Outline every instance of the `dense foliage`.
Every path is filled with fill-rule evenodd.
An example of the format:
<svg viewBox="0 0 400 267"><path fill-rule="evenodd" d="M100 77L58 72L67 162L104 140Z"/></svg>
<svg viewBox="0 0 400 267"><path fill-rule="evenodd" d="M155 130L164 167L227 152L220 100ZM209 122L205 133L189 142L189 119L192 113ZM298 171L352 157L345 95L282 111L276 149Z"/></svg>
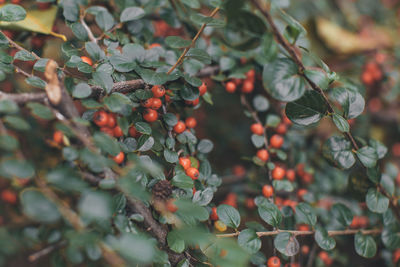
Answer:
<svg viewBox="0 0 400 267"><path fill-rule="evenodd" d="M398 49L394 37L397 1L367 1L199 0L67 0L3 1L0 7L0 213L0 265L5 266L300 266L395 266L400 263L400 175L398 165L400 154ZM294 17L307 23L304 27ZM324 62L317 54L326 56Z"/></svg>

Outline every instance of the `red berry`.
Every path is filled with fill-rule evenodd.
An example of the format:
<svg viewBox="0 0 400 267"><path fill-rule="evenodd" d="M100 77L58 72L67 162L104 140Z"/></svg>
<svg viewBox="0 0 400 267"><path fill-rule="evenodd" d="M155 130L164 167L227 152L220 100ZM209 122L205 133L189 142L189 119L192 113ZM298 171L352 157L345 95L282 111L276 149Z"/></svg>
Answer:
<svg viewBox="0 0 400 267"><path fill-rule="evenodd" d="M269 158L269 154L267 150L265 149L261 149L259 150L258 150L256 155L261 161L266 162Z"/></svg>
<svg viewBox="0 0 400 267"><path fill-rule="evenodd" d="M158 115L157 111L150 109L146 109L144 112L143 118L148 122L153 122L157 120L158 119Z"/></svg>
<svg viewBox="0 0 400 267"><path fill-rule="evenodd" d="M297 193L298 198L302 200L305 194L306 195L308 193L306 189L302 188L298 190Z"/></svg>
<svg viewBox="0 0 400 267"><path fill-rule="evenodd" d="M296 174L294 170L292 169L288 169L286 172L286 176L289 181L294 182L296 177Z"/></svg>
<svg viewBox="0 0 400 267"><path fill-rule="evenodd" d="M160 108L161 108L162 104L162 103L161 99L157 98L153 98L152 103L152 104L151 108L157 110Z"/></svg>
<svg viewBox="0 0 400 267"><path fill-rule="evenodd" d="M254 89L254 85L253 81L247 80L245 80L242 86L242 92L248 94L246 93L251 93Z"/></svg>
<svg viewBox="0 0 400 267"><path fill-rule="evenodd" d="M283 137L277 134L273 135L270 139L270 145L272 148L276 148L278 149L283 145L284 141Z"/></svg>
<svg viewBox="0 0 400 267"><path fill-rule="evenodd" d="M187 169L191 166L191 162L189 158L185 157L180 157L179 160L180 165L186 170Z"/></svg>
<svg viewBox="0 0 400 267"><path fill-rule="evenodd" d="M190 177L194 180L198 179L199 175L199 171L197 169L193 167L188 167L190 168L186 169L186 175Z"/></svg>
<svg viewBox="0 0 400 267"><path fill-rule="evenodd" d="M217 208L216 207L212 207L211 216L210 214L210 219L216 221L219 219L217 212Z"/></svg>
<svg viewBox="0 0 400 267"><path fill-rule="evenodd" d="M109 115L104 111L96 111L98 112L94 113L93 120L96 125L100 127L104 127L104 126L108 125L109 119Z"/></svg>
<svg viewBox="0 0 400 267"><path fill-rule="evenodd" d="M89 65L93 65L93 64L92 60L88 57L84 56L81 56L81 60L85 63L87 63Z"/></svg>
<svg viewBox="0 0 400 267"><path fill-rule="evenodd" d="M287 132L287 128L286 124L282 123L280 123L276 128L276 133L283 135Z"/></svg>
<svg viewBox="0 0 400 267"><path fill-rule="evenodd" d="M254 69L249 70L246 74L247 81L248 80L254 81L255 77L255 73L256 74Z"/></svg>
<svg viewBox="0 0 400 267"><path fill-rule="evenodd" d="M201 86L200 85L199 90L200 96L204 95L207 91L207 85L203 82Z"/></svg>
<svg viewBox="0 0 400 267"><path fill-rule="evenodd" d="M111 136L114 136L114 132L112 128L106 127L102 127L101 126L100 131L105 133Z"/></svg>
<svg viewBox="0 0 400 267"><path fill-rule="evenodd" d="M160 98L165 95L165 89L163 87L156 85L154 85L151 90L152 90L153 96L156 98Z"/></svg>
<svg viewBox="0 0 400 267"><path fill-rule="evenodd" d="M272 186L270 185L264 185L262 189L262 192L265 197L268 198L272 197L274 193L274 190Z"/></svg>
<svg viewBox="0 0 400 267"><path fill-rule="evenodd" d="M158 43L153 43L149 46L149 50L150 49L157 47L161 47L162 46Z"/></svg>
<svg viewBox="0 0 400 267"><path fill-rule="evenodd" d="M258 123L253 123L255 124L252 124L250 128L252 133L258 135L263 135L264 133L264 128L262 124Z"/></svg>
<svg viewBox="0 0 400 267"><path fill-rule="evenodd" d="M16 204L17 200L17 196L15 192L8 189L6 189L1 192L1 199L5 202L13 205Z"/></svg>
<svg viewBox="0 0 400 267"><path fill-rule="evenodd" d="M55 143L62 144L63 142L63 132L59 131L55 131L53 134L53 140Z"/></svg>
<svg viewBox="0 0 400 267"><path fill-rule="evenodd" d="M123 136L123 132L121 128L119 126L115 126L117 127L114 127L113 132L114 137L121 137Z"/></svg>
<svg viewBox="0 0 400 267"><path fill-rule="evenodd" d="M189 128L195 128L197 124L197 122L195 118L193 117L188 117L185 121L186 127Z"/></svg>
<svg viewBox="0 0 400 267"><path fill-rule="evenodd" d="M199 98L196 99L192 101L186 101L184 102L188 105L195 106L199 104Z"/></svg>
<svg viewBox="0 0 400 267"><path fill-rule="evenodd" d="M114 128L116 125L116 118L114 114L109 114L109 119L107 125L107 127L112 128Z"/></svg>
<svg viewBox="0 0 400 267"><path fill-rule="evenodd" d="M225 90L229 93L234 93L236 90L236 84L234 82L230 81L231 82L227 82L225 86Z"/></svg>
<svg viewBox="0 0 400 267"><path fill-rule="evenodd" d="M153 104L153 102L154 98L150 98L148 99L147 99L142 102L142 106L146 108L152 108Z"/></svg>
<svg viewBox="0 0 400 267"><path fill-rule="evenodd" d="M279 166L275 166L275 167L272 171L272 178L276 180L280 180L284 178L285 174L285 169Z"/></svg>
<svg viewBox="0 0 400 267"><path fill-rule="evenodd" d="M130 136L136 138L140 136L140 133L136 130L135 126L132 125L129 129L128 132Z"/></svg>
<svg viewBox="0 0 400 267"><path fill-rule="evenodd" d="M174 132L178 134L179 134L183 132L186 130L186 126L184 122L182 121L178 121L176 125L173 128Z"/></svg>
<svg viewBox="0 0 400 267"><path fill-rule="evenodd" d="M124 160L125 158L125 154L121 151L119 154L114 157L113 156L113 160L118 164L121 164Z"/></svg>
<svg viewBox="0 0 400 267"><path fill-rule="evenodd" d="M169 199L166 204L166 207L169 212L174 213L178 210L178 208L174 203L175 199Z"/></svg>
<svg viewBox="0 0 400 267"><path fill-rule="evenodd" d="M38 2L37 5L38 5L38 9L41 10L45 10L49 8L50 8L51 4L52 3L46 2L48 3L42 2Z"/></svg>
<svg viewBox="0 0 400 267"><path fill-rule="evenodd" d="M279 267L281 266L281 262L279 258L275 256L274 256L270 258L269 257L267 264L268 267Z"/></svg>

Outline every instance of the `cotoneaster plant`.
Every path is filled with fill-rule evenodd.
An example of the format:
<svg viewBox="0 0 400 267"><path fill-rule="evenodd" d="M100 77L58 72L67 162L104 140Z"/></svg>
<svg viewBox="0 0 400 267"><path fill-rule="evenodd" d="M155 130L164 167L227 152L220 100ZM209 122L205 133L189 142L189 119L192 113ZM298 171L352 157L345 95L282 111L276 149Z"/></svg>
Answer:
<svg viewBox="0 0 400 267"><path fill-rule="evenodd" d="M0 1L0 77L2 84L0 95L0 199L0 266L17 266L16 258L22 259L22 265L39 264L60 266L349 266L354 259L368 266L385 263L392 267L400 262L400 175L394 164L387 161L387 149L383 143L364 134L359 137L353 135L356 120L365 110L363 86L374 88L384 82L386 57L378 53L360 69L361 83L341 77L311 51L300 43L308 36L305 28L284 10L288 1L191 0L139 1L40 0L36 1ZM223 142L214 143L207 136L205 121L213 121L223 129L223 117L205 117L205 111L226 104L229 98L236 102L235 107L243 110L248 122L237 121L236 125L253 144L253 153L240 159L249 167L235 166L233 178L215 175L211 152L223 146ZM315 133L318 123L329 125L325 138ZM380 98L368 103L368 112L379 110ZM233 190L227 185L230 181L242 183ZM214 103L214 95L222 95L222 101ZM394 156L400 153L394 144Z"/></svg>

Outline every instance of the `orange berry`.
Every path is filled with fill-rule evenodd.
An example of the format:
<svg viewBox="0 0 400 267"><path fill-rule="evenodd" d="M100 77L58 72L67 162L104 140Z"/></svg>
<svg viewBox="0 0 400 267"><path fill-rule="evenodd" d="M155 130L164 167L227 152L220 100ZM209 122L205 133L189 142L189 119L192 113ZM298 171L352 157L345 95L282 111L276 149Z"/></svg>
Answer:
<svg viewBox="0 0 400 267"><path fill-rule="evenodd" d="M272 256L274 257L269 258L267 264L268 267L279 267L281 266L281 262L279 258L276 256Z"/></svg>
<svg viewBox="0 0 400 267"><path fill-rule="evenodd" d="M326 266L328 266L332 264L333 262L333 261L330 257L328 253L325 251L321 251L318 255L319 258L323 261Z"/></svg>
<svg viewBox="0 0 400 267"><path fill-rule="evenodd" d="M308 192L306 189L302 188L297 191L297 195L299 199L303 199L304 195L306 195Z"/></svg>
<svg viewBox="0 0 400 267"><path fill-rule="evenodd" d="M6 189L1 192L1 199L5 202L13 205L17 203L17 196L15 192L8 189Z"/></svg>
<svg viewBox="0 0 400 267"><path fill-rule="evenodd" d="M56 130L53 134L53 141L58 144L63 144L63 132L57 130L57 132Z"/></svg>
<svg viewBox="0 0 400 267"><path fill-rule="evenodd" d="M364 84L369 86L373 84L374 82L374 78L370 71L364 71L362 74L361 79Z"/></svg>
<svg viewBox="0 0 400 267"><path fill-rule="evenodd" d="M274 192L274 190L272 186L270 185L264 185L262 189L262 194L267 198L269 198L273 196Z"/></svg>
<svg viewBox="0 0 400 267"><path fill-rule="evenodd" d="M278 149L283 145L284 141L283 137L277 134L273 134L275 135L271 136L270 141L270 146L274 148Z"/></svg>
<svg viewBox="0 0 400 267"><path fill-rule="evenodd" d="M233 168L233 174L236 176L242 177L245 176L246 172L246 170L244 166L242 165L235 165Z"/></svg>
<svg viewBox="0 0 400 267"><path fill-rule="evenodd" d="M199 171L195 168L193 167L189 167L188 169L187 167L185 174L186 172L187 177L188 176L194 180L198 179L199 175Z"/></svg>
<svg viewBox="0 0 400 267"><path fill-rule="evenodd" d="M251 93L254 89L254 85L253 81L247 80L245 80L242 86L242 90L241 90L242 92L248 94L246 93Z"/></svg>
<svg viewBox="0 0 400 267"><path fill-rule="evenodd" d="M246 74L246 78L249 80L254 80L255 78L255 74L256 74L254 69L249 70Z"/></svg>
<svg viewBox="0 0 400 267"><path fill-rule="evenodd" d="M283 115L282 119L284 124L289 125L293 124L292 123L292 121L285 115Z"/></svg>
<svg viewBox="0 0 400 267"><path fill-rule="evenodd" d="M309 246L305 245L304 245L302 246L301 247L301 253L305 255L309 255L308 254L310 250Z"/></svg>
<svg viewBox="0 0 400 267"><path fill-rule="evenodd" d="M153 97L158 98L160 98L166 94L164 93L166 93L164 88L160 86L156 85L154 85L151 90L152 90L153 96Z"/></svg>
<svg viewBox="0 0 400 267"><path fill-rule="evenodd" d="M300 224L295 227L300 231L309 231L310 229L309 225L305 224Z"/></svg>
<svg viewBox="0 0 400 267"><path fill-rule="evenodd" d="M176 125L173 128L174 132L178 134L179 134L183 132L186 130L186 126L184 122L182 121L178 121Z"/></svg>
<svg viewBox="0 0 400 267"><path fill-rule="evenodd" d="M188 117L185 121L186 127L189 128L195 128L197 124L197 122L195 118L193 117Z"/></svg>
<svg viewBox="0 0 400 267"><path fill-rule="evenodd" d="M121 151L118 155L114 156L113 159L117 164L121 164L124 160L125 158L125 154Z"/></svg>
<svg viewBox="0 0 400 267"><path fill-rule="evenodd" d="M152 103L152 104L151 108L157 110L160 108L161 108L162 104L162 103L161 99L157 98L153 98Z"/></svg>
<svg viewBox="0 0 400 267"><path fill-rule="evenodd" d="M250 209L251 209L255 208L256 204L255 206L255 202L253 198L246 198L246 207Z"/></svg>
<svg viewBox="0 0 400 267"><path fill-rule="evenodd" d="M227 254L228 253L227 250L223 249L221 249L221 251L219 255L221 258L224 258Z"/></svg>
<svg viewBox="0 0 400 267"><path fill-rule="evenodd" d="M113 133L114 137L121 137L123 136L123 132L121 128L118 126L117 126L113 128Z"/></svg>
<svg viewBox="0 0 400 267"><path fill-rule="evenodd" d="M280 123L276 128L275 131L276 129L276 133L283 135L287 132L287 127L284 123Z"/></svg>
<svg viewBox="0 0 400 267"><path fill-rule="evenodd" d="M143 118L148 122L153 122L157 120L158 119L158 115L157 111L150 109L146 109L144 112Z"/></svg>
<svg viewBox="0 0 400 267"><path fill-rule="evenodd" d="M398 157L400 157L400 142L398 142L392 145L392 152L393 156Z"/></svg>
<svg viewBox="0 0 400 267"><path fill-rule="evenodd" d="M264 133L264 128L262 124L260 123L256 123L252 124L250 128L252 133L258 135L263 135Z"/></svg>
<svg viewBox="0 0 400 267"><path fill-rule="evenodd" d="M178 208L174 203L175 199L169 199L166 203L166 207L169 212L174 213L178 210Z"/></svg>
<svg viewBox="0 0 400 267"><path fill-rule="evenodd" d="M269 158L269 154L267 150L265 149L261 149L259 150L258 150L256 155L261 161L266 162Z"/></svg>
<svg viewBox="0 0 400 267"><path fill-rule="evenodd" d="M157 47L161 47L162 46L158 43L153 43L149 46L149 50L150 49Z"/></svg>
<svg viewBox="0 0 400 267"><path fill-rule="evenodd" d="M279 166L275 166L275 167L272 171L272 178L276 180L280 180L284 178L285 174L285 169Z"/></svg>
<svg viewBox="0 0 400 267"><path fill-rule="evenodd" d="M231 82L227 82L225 86L225 90L229 93L234 93L236 90L236 84L234 82L230 81Z"/></svg>
<svg viewBox="0 0 400 267"><path fill-rule="evenodd" d="M109 117L109 115L104 111L97 111L93 116L93 120L96 125L100 127L104 127L104 126L108 125Z"/></svg>
<svg viewBox="0 0 400 267"><path fill-rule="evenodd" d="M286 177L289 181L294 182L296 177L296 174L294 170L292 169L288 169L286 172Z"/></svg>
<svg viewBox="0 0 400 267"><path fill-rule="evenodd" d="M191 166L191 162L189 158L185 157L180 157L179 160L180 165L186 170L187 169Z"/></svg>
<svg viewBox="0 0 400 267"><path fill-rule="evenodd" d="M142 106L146 108L152 108L153 104L153 102L154 98L150 98L148 99L147 99L142 102Z"/></svg>
<svg viewBox="0 0 400 267"><path fill-rule="evenodd" d="M51 4L52 3L46 2L48 3L42 2L38 2L37 5L39 10L45 10L49 8L50 8Z"/></svg>
<svg viewBox="0 0 400 267"><path fill-rule="evenodd" d="M397 250L393 251L392 258L393 263L397 263L400 259L400 249L395 249Z"/></svg>
<svg viewBox="0 0 400 267"><path fill-rule="evenodd" d="M81 60L85 63L92 66L93 64L92 60L88 57L84 56L81 56Z"/></svg>
<svg viewBox="0 0 400 267"><path fill-rule="evenodd" d="M207 91L207 85L203 82L201 86L197 89L199 89L200 96L203 96Z"/></svg>
<svg viewBox="0 0 400 267"><path fill-rule="evenodd" d="M217 209L216 207L212 207L210 218L212 220L217 221L219 217L218 218Z"/></svg>

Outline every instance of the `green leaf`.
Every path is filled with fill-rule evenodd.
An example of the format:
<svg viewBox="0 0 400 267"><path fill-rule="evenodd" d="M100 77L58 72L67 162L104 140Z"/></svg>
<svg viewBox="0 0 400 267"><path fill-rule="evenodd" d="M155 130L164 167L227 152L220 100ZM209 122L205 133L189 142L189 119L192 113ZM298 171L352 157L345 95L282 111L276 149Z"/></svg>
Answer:
<svg viewBox="0 0 400 267"><path fill-rule="evenodd" d="M282 216L281 212L276 205L267 201L266 201L259 205L258 206L258 212L260 216L265 222L274 227L279 228L280 225L282 221Z"/></svg>
<svg viewBox="0 0 400 267"><path fill-rule="evenodd" d="M214 146L211 140L207 139L203 139L198 143L197 148L197 149L200 153L204 153L205 154L211 152Z"/></svg>
<svg viewBox="0 0 400 267"><path fill-rule="evenodd" d="M100 60L104 58L105 58L105 52L101 49L99 45L93 42L86 42L85 44L85 48L88 53L90 56L90 57L96 61Z"/></svg>
<svg viewBox="0 0 400 267"><path fill-rule="evenodd" d="M281 121L280 117L274 114L268 114L266 118L266 126L269 126L274 128L278 126Z"/></svg>
<svg viewBox="0 0 400 267"><path fill-rule="evenodd" d="M196 191L193 197L192 201L197 204L201 206L205 206L209 204L211 201L214 195L214 192L212 188L210 187L209 187L204 190L200 190Z"/></svg>
<svg viewBox="0 0 400 267"><path fill-rule="evenodd" d="M209 214L206 208L203 207L189 200L179 199L175 202L176 206L177 204L178 210L175 214L186 223L191 224L197 223L199 221L204 221L208 219L209 218Z"/></svg>
<svg viewBox="0 0 400 267"><path fill-rule="evenodd" d="M61 217L56 205L52 202L39 191L38 190L29 188L25 190L21 193L21 200L24 213L29 217L36 221L44 223L53 223L59 220Z"/></svg>
<svg viewBox="0 0 400 267"><path fill-rule="evenodd" d="M6 99L0 101L0 115L1 113L6 114L10 114L17 113L19 111L19 107L18 106L14 101Z"/></svg>
<svg viewBox="0 0 400 267"><path fill-rule="evenodd" d="M26 17L26 12L24 8L22 6L18 5L10 4L5 4L0 10L0 21L2 21L11 22L24 20Z"/></svg>
<svg viewBox="0 0 400 267"><path fill-rule="evenodd" d="M115 156L120 153L120 147L116 139L111 137L108 134L98 132L94 134L93 138L96 145L98 147L104 151L108 153L113 156Z"/></svg>
<svg viewBox="0 0 400 267"><path fill-rule="evenodd" d="M239 227L240 223L240 215L238 211L233 207L229 205L221 204L223 205L218 206L217 211L218 216L221 221L228 226L233 228L236 229Z"/></svg>
<svg viewBox="0 0 400 267"><path fill-rule="evenodd" d="M138 132L149 135L153 132L152 131L151 127L148 123L144 122L137 122L136 124L135 122L135 127Z"/></svg>
<svg viewBox="0 0 400 267"><path fill-rule="evenodd" d="M329 84L329 79L324 71L323 71L319 69L318 70L312 69L306 69L304 72L306 76L322 89L325 90L328 88Z"/></svg>
<svg viewBox="0 0 400 267"><path fill-rule="evenodd" d="M394 223L391 224L387 226L385 226L382 232L381 237L383 244L389 249L396 249L400 247L400 231L399 226Z"/></svg>
<svg viewBox="0 0 400 267"><path fill-rule="evenodd" d="M331 160L341 168L347 169L354 165L355 161L354 155L352 151L351 143L343 137L335 136L329 138L324 145L324 156Z"/></svg>
<svg viewBox="0 0 400 267"><path fill-rule="evenodd" d="M206 52L204 50L195 48L191 48L186 55L186 57L196 59L205 64L211 64L211 59L210 55Z"/></svg>
<svg viewBox="0 0 400 267"><path fill-rule="evenodd" d="M165 73L163 72L157 72L147 69L141 69L137 68L134 70L136 70L143 80L147 83L151 85L160 85L165 83L170 80L171 77Z"/></svg>
<svg viewBox="0 0 400 267"><path fill-rule="evenodd" d="M219 63L220 68L223 72L231 69L235 66L236 62L233 58L223 56L223 57L220 58Z"/></svg>
<svg viewBox="0 0 400 267"><path fill-rule="evenodd" d="M129 97L126 96L120 93L113 93L109 96L104 98L104 103L112 112L117 113L124 115L125 115L125 113L131 114L132 102Z"/></svg>
<svg viewBox="0 0 400 267"><path fill-rule="evenodd" d="M349 124L348 124L347 120L346 120L341 116L336 113L335 112L332 116L333 121L338 129L342 132L349 132L350 128Z"/></svg>
<svg viewBox="0 0 400 267"><path fill-rule="evenodd" d="M264 136L260 136L260 135L253 134L251 137L251 140L254 146L258 148L259 148L263 147L265 143L265 139Z"/></svg>
<svg viewBox="0 0 400 267"><path fill-rule="evenodd" d="M113 66L118 72L129 72L135 69L137 65L135 61L123 55L114 55L109 58L110 62Z"/></svg>
<svg viewBox="0 0 400 267"><path fill-rule="evenodd" d="M10 135L0 135L0 148L4 150L10 151L14 151L15 150L19 147L19 143L17 139L14 137Z"/></svg>
<svg viewBox="0 0 400 267"><path fill-rule="evenodd" d="M287 180L273 180L272 184L273 184L274 189L277 191L281 191L292 192L294 189L293 183Z"/></svg>
<svg viewBox="0 0 400 267"><path fill-rule="evenodd" d="M308 224L314 227L317 221L317 217L314 210L309 204L305 203L300 203L296 206L295 213L296 221L299 223L304 223Z"/></svg>
<svg viewBox="0 0 400 267"><path fill-rule="evenodd" d="M281 253L289 257L296 255L299 251L300 247L296 237L287 232L281 232L275 237L274 241L274 245L277 250Z"/></svg>
<svg viewBox="0 0 400 267"><path fill-rule="evenodd" d="M353 219L353 215L351 211L348 207L343 204L339 203L337 203L333 205L331 210L335 219L345 227L347 227L351 225Z"/></svg>
<svg viewBox="0 0 400 267"><path fill-rule="evenodd" d="M371 258L375 256L377 250L377 246L372 236L363 235L362 233L358 232L355 236L354 241L355 249L358 255L359 255L366 258Z"/></svg>
<svg viewBox="0 0 400 267"><path fill-rule="evenodd" d="M183 37L177 36L167 36L165 40L165 44L171 47L172 48L184 48L190 45L191 44L191 40L187 40L182 38Z"/></svg>
<svg viewBox="0 0 400 267"><path fill-rule="evenodd" d="M265 97L261 95L256 95L253 99L253 105L256 110L260 112L263 112L268 110L270 105L268 99Z"/></svg>
<svg viewBox="0 0 400 267"><path fill-rule="evenodd" d="M26 105L31 109L31 111L32 113L37 116L43 119L49 120L54 118L54 114L52 112L49 107L46 106L39 103L31 102Z"/></svg>
<svg viewBox="0 0 400 267"><path fill-rule="evenodd" d="M176 163L178 160L178 156L177 152L171 150L165 149L164 150L164 154L163 152L165 160L170 163Z"/></svg>
<svg viewBox="0 0 400 267"><path fill-rule="evenodd" d="M194 185L194 183L192 179L188 176L183 173L182 173L174 176L171 181L172 185L173 185L180 188L185 189L192 189Z"/></svg>
<svg viewBox="0 0 400 267"><path fill-rule="evenodd" d="M192 101L197 99L199 96L199 92L198 88L186 85L180 90L180 94L183 99L188 101Z"/></svg>
<svg viewBox="0 0 400 267"><path fill-rule="evenodd" d="M33 165L26 161L24 160L8 159L1 162L0 167L1 171L10 178L16 177L19 178L31 178L34 176L35 172Z"/></svg>
<svg viewBox="0 0 400 267"><path fill-rule="evenodd" d="M79 83L79 84L75 86L72 93L73 97L78 98L85 98L91 95L92 91L91 87L88 84L84 83Z"/></svg>
<svg viewBox="0 0 400 267"><path fill-rule="evenodd" d="M375 166L378 159L378 156L374 148L366 146L365 146L356 151L356 154L359 159L364 166L368 168L371 168Z"/></svg>
<svg viewBox="0 0 400 267"><path fill-rule="evenodd" d="M138 149L136 150L141 151L146 151L150 150L153 146L155 142L153 137L148 135L143 135L139 137L138 142L138 146L137 144Z"/></svg>
<svg viewBox="0 0 400 267"><path fill-rule="evenodd" d="M120 21L123 22L131 21L140 19L141 18L145 15L145 11L141 8L137 7L128 7L123 10L120 17Z"/></svg>
<svg viewBox="0 0 400 267"><path fill-rule="evenodd" d="M96 71L96 72L92 74L93 79L95 83L102 87L107 93L110 93L113 87L114 82L111 76L111 74L109 74L103 71Z"/></svg>
<svg viewBox="0 0 400 267"><path fill-rule="evenodd" d="M240 232L240 233L238 237L238 242L239 246L243 248L246 251L251 254L253 254L260 250L261 246L261 241L259 237L257 235L255 230L251 229L245 229Z"/></svg>
<svg viewBox="0 0 400 267"><path fill-rule="evenodd" d="M279 58L268 64L264 65L263 76L263 83L264 87L272 96L278 100L286 102L293 101L298 99L303 96L305 90L305 86L304 81L301 76L298 75L298 68L296 64L291 60L286 58Z"/></svg>
<svg viewBox="0 0 400 267"><path fill-rule="evenodd" d="M370 188L367 193L366 198L366 203L368 208L373 212L379 213L383 213L388 209L389 203L389 199L381 193L375 188Z"/></svg>
<svg viewBox="0 0 400 267"><path fill-rule="evenodd" d="M168 247L172 250L178 253L182 253L184 251L185 247L185 243L183 239L181 239L179 233L178 235L176 231L170 231L167 236Z"/></svg>
<svg viewBox="0 0 400 267"><path fill-rule="evenodd" d="M112 15L106 10L102 11L101 11L96 14L95 19L97 23L102 30L107 31L111 29L114 25L114 19Z"/></svg>
<svg viewBox="0 0 400 267"><path fill-rule="evenodd" d="M36 61L33 68L35 68L33 69L37 71L44 72L45 70L45 68L49 60L50 59L40 59Z"/></svg>
<svg viewBox="0 0 400 267"><path fill-rule="evenodd" d="M338 101L342 106L344 113L344 117L350 119L355 118L363 112L365 105L365 101L361 94L357 91L354 89L345 88L341 87L337 87L333 89L332 93L332 97Z"/></svg>
<svg viewBox="0 0 400 267"><path fill-rule="evenodd" d="M14 60L29 61L34 61L36 59L34 55L31 53L25 50L21 50L17 52L14 56Z"/></svg>
<svg viewBox="0 0 400 267"><path fill-rule="evenodd" d="M315 232L314 236L315 240L320 247L325 250L329 250L327 251L334 249L336 245L336 243L335 239L329 236L327 231L325 228L321 227L317 227L317 229Z"/></svg>
<svg viewBox="0 0 400 267"><path fill-rule="evenodd" d="M175 114L171 113L167 113L163 115L163 118L166 124L171 127L175 126L177 124L178 120Z"/></svg>
<svg viewBox="0 0 400 267"><path fill-rule="evenodd" d="M181 2L190 7L194 9L199 8L200 8L200 4L198 0L181 0Z"/></svg>
<svg viewBox="0 0 400 267"><path fill-rule="evenodd" d="M36 87L43 89L46 87L46 82L41 79L40 78L36 76L31 76L33 77L29 77L25 79L25 82L29 83L28 84L33 86Z"/></svg>
<svg viewBox="0 0 400 267"><path fill-rule="evenodd" d="M18 130L25 131L29 130L30 129L30 125L22 118L18 116L17 116L8 115L4 117L4 121L13 128Z"/></svg>
<svg viewBox="0 0 400 267"><path fill-rule="evenodd" d="M286 106L286 114L290 120L296 124L307 126L318 122L326 115L328 111L328 107L322 95L314 91L307 91L301 98L293 102L288 103Z"/></svg>
<svg viewBox="0 0 400 267"><path fill-rule="evenodd" d="M145 265L149 265L154 259L156 255L155 242L150 238L142 234L122 233L117 239L115 236L111 236L107 240L112 249L121 256L129 262L128 266Z"/></svg>
<svg viewBox="0 0 400 267"><path fill-rule="evenodd" d="M106 193L99 191L88 191L83 193L80 199L79 198L78 209L81 217L89 221L101 221L106 220L111 218L112 214L112 199L110 195Z"/></svg>
<svg viewBox="0 0 400 267"><path fill-rule="evenodd" d="M370 146L375 149L376 153L378 157L378 159L382 159L386 154L388 150L386 146L379 141L378 140L370 139L369 142Z"/></svg>

